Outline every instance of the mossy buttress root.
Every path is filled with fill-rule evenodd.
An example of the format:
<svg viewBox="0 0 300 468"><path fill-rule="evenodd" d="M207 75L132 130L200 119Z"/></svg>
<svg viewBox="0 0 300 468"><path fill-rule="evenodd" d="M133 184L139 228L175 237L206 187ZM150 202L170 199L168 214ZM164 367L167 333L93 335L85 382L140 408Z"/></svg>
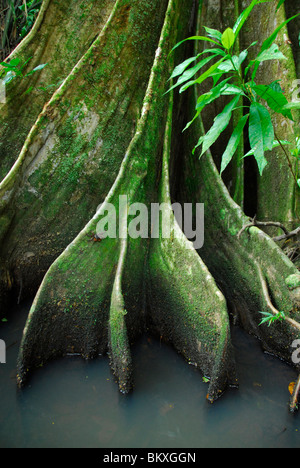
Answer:
<svg viewBox="0 0 300 468"><path fill-rule="evenodd" d="M144 0L118 1L111 5L112 9L105 24L99 23L99 33L91 45L86 45L79 60L38 116L27 137L20 154L13 155L15 163L0 185L0 220L1 264L14 280L17 289L22 279L22 293L35 294L48 268L84 227L104 200L118 174L125 153L136 130L165 14L167 0L148 2ZM10 287L5 280L8 275L2 275L3 289ZM49 45L48 53L56 54L54 42L52 51ZM149 40L142 41L143 34L149 34ZM14 114L13 101L9 114ZM90 5L95 2L83 2Z"/></svg>
<svg viewBox="0 0 300 468"><path fill-rule="evenodd" d="M136 132L128 148L118 176L99 211L49 269L39 290L29 315L21 345L18 363L18 384L22 386L33 368L59 355L64 355L72 350L86 357L94 357L105 350L109 352L111 366L122 392L128 392L132 387L132 365L129 344L146 328L157 332L211 379L209 394L210 401L215 401L228 385L236 383L230 339L229 323L225 300L205 266L179 228L171 211L171 202L169 196L169 162L171 148L172 102L164 95L170 70L167 54L177 40L176 33L178 23L189 24L189 11L177 0L170 0L161 36ZM145 239L106 239L99 243L91 244L88 239L97 229L97 224L104 214L109 203L115 206L118 212L119 195L127 194L129 204L140 202L150 206L151 202L164 203L170 217L173 235L168 239L163 239L161 232L158 239ZM161 180L160 188L157 193L157 180ZM163 164L159 163L163 153Z"/></svg>
<svg viewBox="0 0 300 468"><path fill-rule="evenodd" d="M300 322L300 287L292 289L288 287L288 278L295 276L300 279L299 272L292 263L270 237L257 227L252 227L245 233L239 237L240 230L250 222L241 209L232 199L222 180L210 153L205 154L200 161L190 154L200 135L204 133L203 126L200 121L184 138L185 153L176 159L181 164L182 176L178 183L179 187L185 187L185 191L178 191L175 199L182 203L192 201L205 204L205 242L203 248L199 250L199 254L209 269L227 300L231 312L236 322L246 330L259 338L265 350L293 364L292 359L292 342L299 337L299 329L291 324L293 320ZM262 319L261 312L270 310L265 296L260 271L266 283L272 302L277 310L285 312L290 321L277 322L271 328L266 325L259 326ZM195 94L191 93L189 97L189 109L194 109Z"/></svg>
<svg viewBox="0 0 300 468"><path fill-rule="evenodd" d="M204 128L195 126L185 134L181 147L177 149L176 134L182 134L176 118L182 109L173 104L173 95L164 96L172 64L166 57L175 43L188 36L192 1L170 0L147 86L142 106L138 107L139 118L122 154L122 162L101 207L61 254L48 270L33 304L25 328L18 360L18 384L24 385L31 371L51 359L73 352L90 359L108 351L111 366L121 391L127 393L133 387L132 362L130 345L146 328L174 346L190 364L196 365L210 380L208 399L213 403L229 385L237 384L230 334L228 310L223 292L233 312L245 329L259 337L265 349L291 362L290 345L300 334L289 322L277 322L272 329L266 326L260 327L261 311L268 307L260 278L261 271L272 301L278 310L284 310L287 316L298 321L299 315L299 287L291 288L289 278L299 274L273 241L256 227L251 228L248 235L239 239L237 235L248 219L231 198L217 171L210 154L205 155L199 163L190 153ZM137 202L149 207L151 203L164 204L161 213L170 219L171 235L165 239L161 230L156 239L107 238L100 242L89 242L111 203L119 216L119 197L126 194L128 207ZM169 166L174 161L180 162L181 179L177 193L180 202L205 203L205 244L198 254L179 228L171 208ZM189 103L194 110L194 95Z"/></svg>

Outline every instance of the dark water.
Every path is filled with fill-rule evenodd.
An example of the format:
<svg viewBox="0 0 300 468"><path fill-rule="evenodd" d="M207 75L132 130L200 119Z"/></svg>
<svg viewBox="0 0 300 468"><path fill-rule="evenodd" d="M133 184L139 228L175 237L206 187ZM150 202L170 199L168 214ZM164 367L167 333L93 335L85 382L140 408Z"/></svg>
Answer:
<svg viewBox="0 0 300 468"><path fill-rule="evenodd" d="M288 412L289 395L288 384L297 378L295 371L287 365L272 357L262 353L258 342L237 328L233 328L233 337L240 381L240 390L230 389L213 407L206 402L207 386L195 368L191 367L169 347L149 337L142 338L133 349L136 388L130 396L125 397L120 395L110 371L107 358L86 362L79 358L71 357L50 364L38 370L30 381L30 386L21 392L17 391L15 383L15 366L19 343L29 307L23 307L11 314L8 323L0 323L0 338L7 342L7 363L0 365L0 448L76 447L81 448L238 448L300 448L300 414L293 415Z"/></svg>

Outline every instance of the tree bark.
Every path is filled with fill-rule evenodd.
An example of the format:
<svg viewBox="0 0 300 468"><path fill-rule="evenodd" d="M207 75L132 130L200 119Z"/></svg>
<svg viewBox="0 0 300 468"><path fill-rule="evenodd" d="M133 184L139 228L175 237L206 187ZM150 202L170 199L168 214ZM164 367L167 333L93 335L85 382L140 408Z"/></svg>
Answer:
<svg viewBox="0 0 300 468"><path fill-rule="evenodd" d="M214 402L229 385L238 385L230 335L230 311L243 327L261 340L265 349L291 363L290 345L300 332L288 322L274 324L273 329L259 327L260 313L268 307L261 278L267 283L274 306L295 321L300 320L300 276L298 271L268 235L253 227L239 239L237 235L249 219L232 199L216 168L219 153L207 154L200 161L190 155L192 148L204 130L201 120L182 135L185 121L194 107L195 95L165 94L173 65L183 60L191 45L178 49L175 55L169 53L176 43L195 32L198 2L194 0L152 0L121 0L101 2L73 2L46 0L34 29L11 56L26 59L29 47L33 63L50 62L40 76L27 84L15 81L9 89L7 103L1 111L1 118L7 128L20 128L24 132L18 138L3 132L0 138L3 146L0 219L1 257L1 313L12 293L24 298L36 293L25 327L18 360L18 385L23 387L34 368L67 353L78 353L89 360L107 352L121 392L127 393L133 388L131 344L146 329L165 340L210 379L208 400ZM90 242L110 203L118 209L120 197L125 195L128 205L139 202L150 208L153 203L163 204L163 213L171 218L171 236L165 239L161 227L157 238L107 238L100 242ZM172 201L205 203L205 245L197 252L180 229L172 210ZM32 111L27 115L28 97L24 97L25 87L42 83L52 84L55 77L63 80L52 95L32 94ZM65 21L65 31L58 40L56 32L61 26L50 27L60 11ZM79 32L74 19L66 18L72 6L76 12L76 21L83 21L84 27ZM75 50L68 53L68 44L72 43L75 29L77 34ZM20 101L19 120L12 120ZM59 61L55 53L60 46ZM96 12L99 20L93 21Z"/></svg>

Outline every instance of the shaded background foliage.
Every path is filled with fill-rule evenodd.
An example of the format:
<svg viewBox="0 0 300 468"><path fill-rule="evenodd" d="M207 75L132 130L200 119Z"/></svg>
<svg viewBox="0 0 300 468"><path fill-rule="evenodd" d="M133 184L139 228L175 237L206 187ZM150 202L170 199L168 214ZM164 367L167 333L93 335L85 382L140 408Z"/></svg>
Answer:
<svg viewBox="0 0 300 468"><path fill-rule="evenodd" d="M39 11L39 9L42 3L42 0L0 0L0 41L1 45L0 56L0 60L4 60L25 36L30 30L33 25Z"/></svg>

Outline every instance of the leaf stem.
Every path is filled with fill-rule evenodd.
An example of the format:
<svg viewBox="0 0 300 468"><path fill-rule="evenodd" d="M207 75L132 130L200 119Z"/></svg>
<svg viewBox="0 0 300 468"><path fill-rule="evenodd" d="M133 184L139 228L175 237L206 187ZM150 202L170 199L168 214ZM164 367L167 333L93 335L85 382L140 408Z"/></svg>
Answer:
<svg viewBox="0 0 300 468"><path fill-rule="evenodd" d="M296 186L298 186L298 183L297 178L292 166L291 160L288 154L288 153L282 144L275 131L275 137L283 151L285 155L291 172L296 183Z"/></svg>

